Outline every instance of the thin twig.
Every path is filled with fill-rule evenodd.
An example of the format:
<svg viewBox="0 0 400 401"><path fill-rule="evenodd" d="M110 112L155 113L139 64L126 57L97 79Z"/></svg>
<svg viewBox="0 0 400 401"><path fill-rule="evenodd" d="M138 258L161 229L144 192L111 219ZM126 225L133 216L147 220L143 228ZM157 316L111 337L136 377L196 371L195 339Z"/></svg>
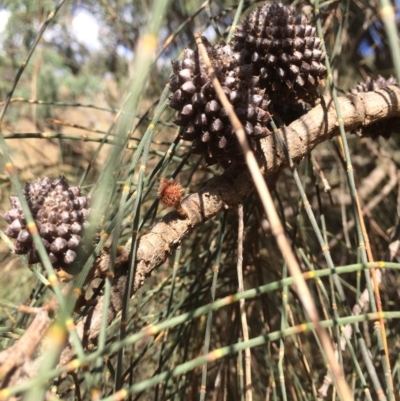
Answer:
<svg viewBox="0 0 400 401"><path fill-rule="evenodd" d="M244 226L243 205L241 202L238 206L238 233L237 264L238 286L238 293L244 292L243 271L243 238ZM250 348L246 348L244 352L245 352L245 397L246 401L252 401L252 388L251 365L251 353ZM241 299L239 303L240 313L242 328L243 341L247 342L249 339L248 327L246 315L245 304L245 300Z"/></svg>

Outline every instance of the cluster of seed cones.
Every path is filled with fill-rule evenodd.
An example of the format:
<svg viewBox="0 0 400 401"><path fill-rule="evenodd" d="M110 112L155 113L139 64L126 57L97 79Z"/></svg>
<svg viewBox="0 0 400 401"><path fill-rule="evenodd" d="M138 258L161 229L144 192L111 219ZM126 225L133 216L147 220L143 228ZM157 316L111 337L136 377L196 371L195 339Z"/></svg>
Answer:
<svg viewBox="0 0 400 401"><path fill-rule="evenodd" d="M46 178L40 179L32 183L27 183L24 189L24 195L36 224L38 231L51 262L56 269L66 269L76 260L77 252L82 242L82 236L84 229L88 224L89 209L90 203L89 198L82 196L79 187L70 187L67 181L63 176L53 180ZM15 240L15 254L27 254L28 263L36 263L40 261L38 253L27 226L27 222L19 200L17 196L10 196L11 209L3 217L9 225L4 233Z"/></svg>
<svg viewBox="0 0 400 401"><path fill-rule="evenodd" d="M211 45L205 40L206 49L216 73L217 77L243 126L253 150L257 150L258 139L271 133L268 123L272 117L282 106L305 110L304 102L313 104L318 96L317 89L326 72L324 64L325 54L322 50L321 40L316 35L316 29L307 23L306 18L298 13L290 6L275 3L264 6L251 13L237 29L232 42L226 45ZM196 154L204 154L206 164L211 165L219 162L224 168L235 162L243 162L243 156L228 118L217 96L206 71L204 63L198 52L186 48L181 59L173 62L173 74L168 85L173 93L170 100L170 106L179 111L176 123L184 128L182 135L183 139L192 141L192 151Z"/></svg>

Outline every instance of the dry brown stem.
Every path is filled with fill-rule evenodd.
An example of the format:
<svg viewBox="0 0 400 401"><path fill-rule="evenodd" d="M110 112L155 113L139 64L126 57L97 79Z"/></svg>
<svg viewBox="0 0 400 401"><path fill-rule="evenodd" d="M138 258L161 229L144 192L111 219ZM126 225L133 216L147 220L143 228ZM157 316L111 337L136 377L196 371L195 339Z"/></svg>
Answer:
<svg viewBox="0 0 400 401"><path fill-rule="evenodd" d="M161 265L167 258L195 228L214 216L225 208L238 205L253 187L249 173L245 165L234 165L220 176L210 179L199 192L191 194L184 198L181 205L186 214L186 218L174 211L168 214L159 222L154 225L149 232L140 237L136 259L136 271L133 286L130 290L131 295L141 288L154 269ZM321 103L281 132L293 161L299 161L321 143L337 135L339 130L335 108L328 98L324 98ZM377 91L345 96L338 99L346 131L354 130L384 119L400 116L400 88L392 86ZM260 162L261 171L265 177L275 174L287 166L287 161L276 137L272 135L261 140L263 156ZM122 308L123 295L126 290L126 276L128 268L127 257L121 257L120 262L116 264L116 275L113 281L111 302L107 320L111 322ZM87 346L95 341L99 333L99 324L102 313L103 300L101 296L97 304L85 318L77 324L76 329L84 345ZM13 366L14 377L17 376L17 368L26 379L26 371L23 364L31 362L32 352L27 357L18 360L17 366ZM64 365L74 357L74 351L69 343L61 355L60 365ZM0 354L0 361L4 361L4 353L14 352L17 356L24 347L22 339L12 347ZM30 368L29 377L35 376L35 369ZM108 255L104 254L104 266L108 265L107 260ZM36 323L34 318L32 325Z"/></svg>
<svg viewBox="0 0 400 401"><path fill-rule="evenodd" d="M15 382L21 373L20 370L27 362L30 362L32 357L36 351L36 349L42 340L51 322L48 310L44 309L38 309L32 322L19 341L9 348L0 353L0 377L2 380L2 387L5 387Z"/></svg>

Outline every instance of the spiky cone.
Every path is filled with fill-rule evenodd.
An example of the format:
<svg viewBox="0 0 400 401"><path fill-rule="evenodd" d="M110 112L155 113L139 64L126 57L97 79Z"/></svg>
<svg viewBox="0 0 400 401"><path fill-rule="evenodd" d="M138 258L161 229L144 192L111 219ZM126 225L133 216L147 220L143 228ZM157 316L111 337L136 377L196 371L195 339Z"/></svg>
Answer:
<svg viewBox="0 0 400 401"><path fill-rule="evenodd" d="M181 60L172 61L173 73L168 85L173 93L170 99L170 106L178 111L177 125L184 127L182 139L192 141L192 153L197 154L204 154L206 165L212 165L218 163L227 168L231 163L243 163L243 155L228 117L217 96L210 79L207 74L204 62L197 51L185 49ZM267 126L270 116L268 111L269 101L265 91L259 88L259 78L252 73L252 66L245 63L240 53L233 51L231 46L211 45L203 38L204 43L218 79L221 84L237 115L243 125L251 146L255 151L258 145L255 139L263 137L271 133Z"/></svg>
<svg viewBox="0 0 400 401"><path fill-rule="evenodd" d="M390 137L393 132L400 132L400 118L395 117L389 119L383 120L372 124L368 126L356 131L356 133L362 136L370 137L376 139L381 136L387 139ZM380 75L375 79L369 77L363 82L359 82L356 86L349 91L353 94L375 91L379 89L382 89L390 85L394 85L398 86L397 80L392 76L386 79Z"/></svg>
<svg viewBox="0 0 400 401"><path fill-rule="evenodd" d="M237 27L232 44L234 50L240 53L245 63L250 63L253 67L253 74L260 77L260 87L266 90L272 102L293 102L302 101L313 104L319 95L317 88L326 74L326 68L324 64L326 55L323 51L321 39L316 36L316 28L308 23L306 17L297 13L293 7L279 3L271 3L258 8L253 12Z"/></svg>
<svg viewBox="0 0 400 401"><path fill-rule="evenodd" d="M350 92L354 94L378 90L379 89L381 89L390 85L398 85L397 80L392 76L386 79L380 75L378 75L378 76L375 80L370 77L367 77L365 81L357 83L356 87L351 89Z"/></svg>
<svg viewBox="0 0 400 401"><path fill-rule="evenodd" d="M88 224L90 199L82 195L79 187L70 187L66 179L62 177L52 180L46 177L25 185L24 194L34 219L40 236L54 268L59 269L67 269L75 262L78 250L81 246L84 229ZM38 253L27 227L27 223L19 200L17 196L10 196L11 209L2 216L9 225L4 233L15 240L14 250L16 254L27 254L29 264L40 262Z"/></svg>

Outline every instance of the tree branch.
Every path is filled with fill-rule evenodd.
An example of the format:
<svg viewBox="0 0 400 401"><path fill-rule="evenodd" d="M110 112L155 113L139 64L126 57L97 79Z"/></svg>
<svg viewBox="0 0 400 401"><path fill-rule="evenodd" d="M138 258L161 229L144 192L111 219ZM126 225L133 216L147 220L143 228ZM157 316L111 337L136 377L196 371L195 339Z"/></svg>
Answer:
<svg viewBox="0 0 400 401"><path fill-rule="evenodd" d="M241 202L253 187L250 175L245 165L234 165L222 174L209 180L199 192L191 194L184 198L181 205L186 217L175 211L169 213L148 232L140 237L136 259L136 271L133 287L129 291L133 294L141 288L153 271L165 261L170 253L177 248L192 231L227 207L232 207ZM287 161L275 135L281 134L293 161L299 161L321 143L339 134L336 111L333 103L327 98L323 98L321 103L297 120L274 135L261 139L260 144L262 155L260 162L260 169L265 177L276 174L288 165ZM364 128L378 122L400 116L400 88L392 85L378 91L344 96L338 99L345 129L351 131ZM112 286L112 294L110 308L108 312L108 321L111 322L122 308L123 295L126 290L126 278L128 267L128 249L116 265L116 273ZM99 318L102 314L103 300L101 296L97 304L84 319L77 324L77 332L84 344L89 345L95 341L99 333ZM71 344L67 344L60 358L60 365L64 365L72 359L75 354ZM107 263L108 255L102 254L103 262ZM35 371L31 368L31 377L35 376ZM14 370L13 378L18 376ZM21 363L20 370L25 372ZM14 384L7 381L9 386Z"/></svg>
<svg viewBox="0 0 400 401"><path fill-rule="evenodd" d="M195 228L214 216L227 207L235 206L240 203L253 187L250 175L245 165L235 165L220 176L210 179L199 192L188 195L182 202L181 206L186 213L186 219L182 219L181 215L174 211L168 214L159 222L154 225L150 231L139 239L138 249L136 257L136 273L131 294L137 292L143 285L154 269L164 263L168 256ZM328 99L324 98L322 102L305 115L280 131L293 161L299 161L319 144L339 134L336 111L333 103ZM365 127L379 120L400 116L400 88L391 86L378 91L345 96L338 99L345 128L349 131ZM261 148L263 152L263 158L260 167L265 177L278 172L288 164L283 152L274 134L261 140ZM118 294L123 297L122 287L125 288L127 266L120 266L118 276L114 281L113 287L119 289ZM90 338L94 339L99 334L91 331ZM66 362L71 358L63 353ZM101 314L101 305L95 307ZM94 310L93 316L97 314Z"/></svg>

